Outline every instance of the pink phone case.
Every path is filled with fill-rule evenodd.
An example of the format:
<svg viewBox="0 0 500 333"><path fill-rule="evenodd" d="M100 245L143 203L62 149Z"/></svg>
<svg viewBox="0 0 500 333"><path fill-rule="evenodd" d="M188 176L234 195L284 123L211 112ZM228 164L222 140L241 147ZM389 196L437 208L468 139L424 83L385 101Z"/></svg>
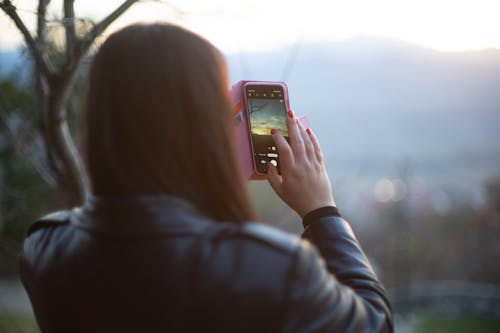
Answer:
<svg viewBox="0 0 500 333"><path fill-rule="evenodd" d="M282 82L254 81L242 80L233 85L231 90L232 104L232 111L233 119L236 130L236 136L238 152L238 156L242 171L245 178L253 180L261 180L266 179L266 175L257 173L255 167L253 150L251 145L250 132L248 120L248 114L245 101L244 90L246 84L271 85L280 85L283 87L285 103L287 111L290 109L287 85ZM309 127L309 123L307 117L300 117L299 120L305 128Z"/></svg>

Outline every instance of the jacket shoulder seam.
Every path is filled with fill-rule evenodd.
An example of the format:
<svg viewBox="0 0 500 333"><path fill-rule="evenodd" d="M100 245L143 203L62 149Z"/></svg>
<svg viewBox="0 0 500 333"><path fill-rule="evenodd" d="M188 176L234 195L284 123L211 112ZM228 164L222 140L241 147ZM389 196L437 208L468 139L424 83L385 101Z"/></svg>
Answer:
<svg viewBox="0 0 500 333"><path fill-rule="evenodd" d="M264 245L271 248L290 254L293 254L300 246L301 241L299 237L261 223L249 222L251 223L245 223L231 230L227 230L219 233L215 238L222 240L228 240L242 237L247 239Z"/></svg>
<svg viewBox="0 0 500 333"><path fill-rule="evenodd" d="M60 211L48 214L40 218L33 223L29 228L27 232L27 236L31 235L38 230L46 227L50 227L68 224L70 219L70 211Z"/></svg>

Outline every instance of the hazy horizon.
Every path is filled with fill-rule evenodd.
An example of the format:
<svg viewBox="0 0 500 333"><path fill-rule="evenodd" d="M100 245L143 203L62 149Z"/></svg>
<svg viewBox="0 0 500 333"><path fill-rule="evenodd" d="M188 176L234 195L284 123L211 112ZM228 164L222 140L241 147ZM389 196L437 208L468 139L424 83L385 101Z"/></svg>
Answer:
<svg viewBox="0 0 500 333"><path fill-rule="evenodd" d="M264 52L226 54L232 83L242 79L278 81L284 79L288 85L291 106L298 115L307 115L312 128L320 139L339 203L357 213L364 210L353 209L362 203L365 208L377 203L377 194L385 183L394 192L395 186L403 179L407 187L426 194L416 203L418 209L433 209L428 202L437 202L435 209L444 210L454 202L467 202L481 205L484 201L484 186L488 180L500 176L500 133L497 129L500 117L500 50L456 52L441 52L385 38L352 38L343 42L325 43L304 43L298 48L293 45L288 48ZM0 73L5 73L5 52L0 52ZM21 58L15 51L9 55L14 64ZM23 67L17 73L23 73Z"/></svg>

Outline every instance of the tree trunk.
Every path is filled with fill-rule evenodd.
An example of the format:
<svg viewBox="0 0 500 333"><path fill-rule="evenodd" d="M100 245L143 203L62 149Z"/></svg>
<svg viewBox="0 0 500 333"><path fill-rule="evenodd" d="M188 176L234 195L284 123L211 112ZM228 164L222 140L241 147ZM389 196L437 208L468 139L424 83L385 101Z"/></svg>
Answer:
<svg viewBox="0 0 500 333"><path fill-rule="evenodd" d="M55 174L58 186L61 191L67 195L66 205L69 207L81 204L88 190L88 184L85 170L79 153L70 134L66 116L65 103L67 100L67 96L72 87L74 73L66 73L55 76L49 83L49 92L45 96L48 100L44 104L48 106L45 111L46 125L43 135L51 167Z"/></svg>
<svg viewBox="0 0 500 333"><path fill-rule="evenodd" d="M47 59L47 9L51 0L39 0L37 12L37 33L36 38L30 33L23 21L18 15L16 6L9 0L0 0L0 7L12 20L24 38L35 64L34 73L35 77L34 84L36 99L35 107L38 117L40 131L43 142L43 147L48 167L53 175L59 189L67 194L66 206L70 207L80 204L88 190L87 174L69 131L65 108L69 93L73 86L74 76L77 71L81 60L95 40L106 28L139 0L125 0L100 22L95 25L81 37L77 37L75 27L74 0L64 0L63 15L63 24L66 35L66 48L65 57L61 66L55 66Z"/></svg>

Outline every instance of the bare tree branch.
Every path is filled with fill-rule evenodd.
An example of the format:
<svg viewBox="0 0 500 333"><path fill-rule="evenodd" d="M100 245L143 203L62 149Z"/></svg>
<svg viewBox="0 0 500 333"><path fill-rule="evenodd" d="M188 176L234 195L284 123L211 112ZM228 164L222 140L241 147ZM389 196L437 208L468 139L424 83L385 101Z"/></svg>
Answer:
<svg viewBox="0 0 500 333"><path fill-rule="evenodd" d="M46 29L47 24L46 17L47 8L51 0L39 0L36 14L37 16L37 43L42 53L45 54L45 44L47 32Z"/></svg>
<svg viewBox="0 0 500 333"><path fill-rule="evenodd" d="M48 77L44 75L37 63L34 75L35 77L35 109L37 113L40 129L40 134L44 142L47 142L49 123L48 114L51 86ZM38 0L37 14L37 35L36 42L42 56L47 59L48 44L47 41L47 8L51 1L52 0ZM45 145L44 149L42 150L45 155L45 160L52 172L52 176L57 180L59 173L56 167L51 150L48 145ZM54 76L57 75L54 71Z"/></svg>
<svg viewBox="0 0 500 333"><path fill-rule="evenodd" d="M74 0L64 0L64 21L63 19L65 34L66 32L66 52L67 62L70 66L74 61L75 46L77 39L75 25Z"/></svg>
<svg viewBox="0 0 500 333"><path fill-rule="evenodd" d="M68 129L65 108L69 93L72 88L81 59L85 56L97 37L103 33L109 26L114 21L139 0L122 0L121 5L115 9L101 21L95 25L80 38L78 37L75 17L74 0L63 0L63 25L66 39L65 54L60 65L52 67L47 54L49 42L47 38L47 8L51 0L38 0L38 9L36 14L38 20L36 37L29 32L24 23L18 15L18 11L11 0L0 0L0 7L14 22L16 26L22 34L36 64L35 73L35 83L36 99L35 106L40 118L40 132L45 154L45 164L57 186L68 193L68 205L79 204L88 189L88 182L84 168Z"/></svg>
<svg viewBox="0 0 500 333"><path fill-rule="evenodd" d="M116 9L106 17L102 21L97 24L82 38L81 43L77 56L78 58L84 55L97 37L114 21L120 16L129 8L139 0L126 0Z"/></svg>
<svg viewBox="0 0 500 333"><path fill-rule="evenodd" d="M16 7L12 4L10 0L5 0L0 3L0 7L12 20L16 26L23 36L30 52L42 71L43 71L44 75L48 77L52 76L53 72L51 67L48 61L44 57L31 33L28 30L26 26L17 13Z"/></svg>

